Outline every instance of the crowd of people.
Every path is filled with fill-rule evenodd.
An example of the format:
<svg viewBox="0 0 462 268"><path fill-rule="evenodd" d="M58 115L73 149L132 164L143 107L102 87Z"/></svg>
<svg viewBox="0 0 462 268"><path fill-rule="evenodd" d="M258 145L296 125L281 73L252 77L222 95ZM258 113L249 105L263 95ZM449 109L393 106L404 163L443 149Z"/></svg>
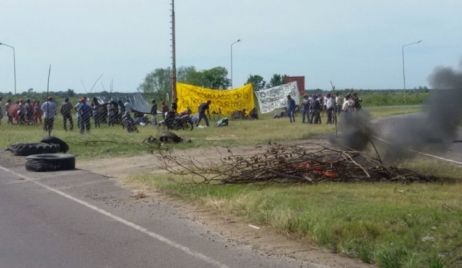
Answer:
<svg viewBox="0 0 462 268"><path fill-rule="evenodd" d="M7 119L7 124L28 125L43 124L44 131L49 131L53 129L56 116L60 113L63 119L63 130L68 131L74 130L74 115L76 119L76 125L82 134L91 130L91 121L93 117L95 128L99 128L103 123L110 127L120 124L130 132L137 131L136 125L144 125L149 124L158 125L159 123L168 124L172 122L189 124L197 126L203 121L208 128L209 124L210 113L209 109L212 102L209 100L198 105L198 114L193 115L189 108L184 111L178 111L177 99L173 99L170 108L165 101L160 101L160 110L156 100L152 101L150 115L152 119L148 119L144 113L133 110L129 100L111 100L104 102L94 97L90 104L86 97L81 97L75 106L67 97L59 107L50 95L42 104L38 100L20 99L14 102L9 98L3 106L3 100L0 96L0 125L5 115ZM361 109L361 100L356 93L347 94L344 98L332 93L324 95L305 95L298 108L302 115L302 123L317 124L322 124L321 113L326 112L327 124L334 124L339 113L356 111ZM291 123L296 121L295 115L297 108L296 101L289 95L287 99L287 114ZM162 121L157 117L160 113Z"/></svg>
<svg viewBox="0 0 462 268"><path fill-rule="evenodd" d="M14 102L10 99L6 101L3 107L3 99L4 98L0 97L0 125L4 116L6 116L8 124L33 125L42 123L42 113L40 103L40 101L27 99L27 100L20 99Z"/></svg>
<svg viewBox="0 0 462 268"><path fill-rule="evenodd" d="M7 118L7 124L12 125L34 125L43 124L43 130L48 131L53 129L56 116L60 113L63 118L63 127L65 131L72 131L74 128L74 117L76 117L76 124L82 134L89 131L91 127L91 119L93 118L95 128L99 128L103 122L109 126L113 126L119 123L123 123L124 113L131 112L130 105L128 101L124 103L120 100L117 102L111 100L105 103L103 103L94 97L90 104L86 97L81 97L75 105L70 102L69 98L65 98L62 104L58 105L50 95L42 104L37 100L28 100L19 99L14 102L9 98L3 106L3 98L0 96L0 125L4 116ZM129 120L131 117L128 113L125 117Z"/></svg>
<svg viewBox="0 0 462 268"><path fill-rule="evenodd" d="M326 124L336 124L337 115L343 112L351 112L360 110L362 101L356 93L347 94L343 100L340 96L332 93L329 93L325 95L304 95L303 99L300 106L300 110L302 114L302 123L317 124L322 124L321 113L325 112L327 116ZM291 123L295 123L296 102L289 94L287 97L287 114Z"/></svg>

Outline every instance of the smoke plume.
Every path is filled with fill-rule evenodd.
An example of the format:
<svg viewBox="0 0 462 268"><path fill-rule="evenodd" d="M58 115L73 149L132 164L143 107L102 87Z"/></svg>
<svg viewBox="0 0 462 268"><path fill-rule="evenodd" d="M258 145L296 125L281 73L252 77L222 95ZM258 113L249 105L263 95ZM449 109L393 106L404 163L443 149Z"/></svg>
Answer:
<svg viewBox="0 0 462 268"><path fill-rule="evenodd" d="M462 63L461 61L460 69L456 70L449 67L437 67L429 77L429 82L432 88L431 95L423 106L423 112L418 114L387 119L380 122L376 125L371 124L369 117L361 114L352 116L348 115L344 119L342 134L339 140L342 145L358 150L363 150L372 141L379 144L381 154L385 159L394 160L413 155L409 150L432 152L445 152L457 137L458 129L462 122Z"/></svg>

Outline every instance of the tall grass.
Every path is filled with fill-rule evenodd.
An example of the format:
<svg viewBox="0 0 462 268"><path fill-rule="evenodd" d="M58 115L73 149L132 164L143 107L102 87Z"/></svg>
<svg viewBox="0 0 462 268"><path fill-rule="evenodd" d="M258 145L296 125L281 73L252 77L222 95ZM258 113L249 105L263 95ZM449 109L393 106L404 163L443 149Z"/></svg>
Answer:
<svg viewBox="0 0 462 268"><path fill-rule="evenodd" d="M247 219L255 224L271 226L280 232L305 237L332 251L340 254L358 258L367 263L374 263L381 267L461 267L462 261L462 184L430 184L352 183L330 183L314 185L297 184L293 185L270 184L224 185L182 183L178 176L173 180L170 176L156 177L150 176L135 176L134 180L139 181L182 199L195 202L224 214L233 214ZM454 174L461 174L462 170L458 168Z"/></svg>

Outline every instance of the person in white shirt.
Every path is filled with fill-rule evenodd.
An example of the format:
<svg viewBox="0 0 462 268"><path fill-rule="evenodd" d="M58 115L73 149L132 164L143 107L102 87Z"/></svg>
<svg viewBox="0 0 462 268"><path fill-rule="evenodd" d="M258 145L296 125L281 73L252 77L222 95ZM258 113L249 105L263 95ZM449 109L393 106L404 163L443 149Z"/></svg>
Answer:
<svg viewBox="0 0 462 268"><path fill-rule="evenodd" d="M330 94L327 94L326 102L327 120L327 124L333 124L334 122L334 116L335 100L333 96L329 93Z"/></svg>
<svg viewBox="0 0 462 268"><path fill-rule="evenodd" d="M342 111L345 112L349 112L353 111L354 105L354 101L352 99L351 95L347 95L344 100L343 106L342 107Z"/></svg>

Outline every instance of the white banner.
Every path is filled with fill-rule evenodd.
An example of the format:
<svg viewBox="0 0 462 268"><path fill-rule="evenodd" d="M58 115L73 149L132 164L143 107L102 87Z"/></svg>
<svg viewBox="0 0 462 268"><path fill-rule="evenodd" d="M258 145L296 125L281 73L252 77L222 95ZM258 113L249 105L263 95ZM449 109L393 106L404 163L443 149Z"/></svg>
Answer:
<svg viewBox="0 0 462 268"><path fill-rule="evenodd" d="M279 86L266 89L262 89L258 91L255 91L259 105L261 113L268 113L274 111L275 109L287 107L287 96L290 95L295 101L298 106L300 103L300 97L296 81L290 83Z"/></svg>

